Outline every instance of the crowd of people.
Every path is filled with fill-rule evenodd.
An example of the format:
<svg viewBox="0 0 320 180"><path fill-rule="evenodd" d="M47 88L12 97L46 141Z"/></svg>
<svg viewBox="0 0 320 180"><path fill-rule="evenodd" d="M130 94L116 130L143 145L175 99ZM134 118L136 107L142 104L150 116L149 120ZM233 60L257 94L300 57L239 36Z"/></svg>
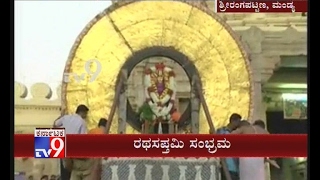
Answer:
<svg viewBox="0 0 320 180"><path fill-rule="evenodd" d="M280 168L276 162L266 157L256 158L247 157L245 158L221 158L221 180L265 180L265 163L269 163L275 167ZM74 158L72 159L65 159L61 160L61 180L100 180L101 168L101 159L85 158ZM100 119L96 128L87 131L86 120L89 109L86 105L79 105L76 110L75 114L66 115L62 116L55 120L53 126L56 127L64 127L67 134L105 134L106 130L107 120L103 118ZM266 129L265 123L261 120L257 120L252 124L247 121L242 119L241 115L235 113L230 116L228 125L217 130L217 134L270 134Z"/></svg>
<svg viewBox="0 0 320 180"><path fill-rule="evenodd" d="M266 157L256 158L249 157L241 158L235 158L232 157L228 158L221 158L221 179L224 180L265 180L265 163L269 163L277 168L280 168L276 161L270 159ZM257 120L252 124L248 121L242 119L241 115L235 113L230 116L228 125L217 130L217 134L270 134L266 129L265 123L261 120Z"/></svg>
<svg viewBox="0 0 320 180"><path fill-rule="evenodd" d="M39 179L42 180L61 180L60 176L53 175L49 176L48 175L44 175ZM34 180L35 179L33 175L30 175L30 177L29 175L27 179L30 180Z"/></svg>

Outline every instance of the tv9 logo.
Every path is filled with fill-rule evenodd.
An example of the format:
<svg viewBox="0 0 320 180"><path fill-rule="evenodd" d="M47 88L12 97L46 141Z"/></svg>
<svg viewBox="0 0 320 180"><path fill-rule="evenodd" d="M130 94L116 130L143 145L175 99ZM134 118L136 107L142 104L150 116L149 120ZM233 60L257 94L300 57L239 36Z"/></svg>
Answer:
<svg viewBox="0 0 320 180"><path fill-rule="evenodd" d="M37 134L40 136L35 136L34 139L34 143L35 147L34 156L36 158L65 158L66 156L65 139L66 141L65 133L62 134L60 131L60 135L57 130L50 131L50 130L43 131L45 130L41 130L41 132Z"/></svg>
<svg viewBox="0 0 320 180"><path fill-rule="evenodd" d="M63 76L63 81L64 83L68 83L72 81L73 79L76 83L80 83L80 82L85 80L88 76L89 78L88 82L92 82L97 78L100 73L102 69L102 65L101 64L98 60L94 59L90 60L88 60L84 65L84 70L86 71L80 74L74 73L64 73ZM94 69L96 70L91 70Z"/></svg>

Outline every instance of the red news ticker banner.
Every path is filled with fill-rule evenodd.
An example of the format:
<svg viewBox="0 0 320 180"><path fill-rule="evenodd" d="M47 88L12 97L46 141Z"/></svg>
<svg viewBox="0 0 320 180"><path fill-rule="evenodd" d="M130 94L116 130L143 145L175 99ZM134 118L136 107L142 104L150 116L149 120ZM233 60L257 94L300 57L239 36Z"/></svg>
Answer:
<svg viewBox="0 0 320 180"><path fill-rule="evenodd" d="M278 0L280 1L268 0L265 1L263 0L217 0L216 11L220 13L229 13L233 12L244 13L250 13L254 12L259 13L257 12L266 13L279 13L292 12L290 13L297 12L307 12L308 10L308 1L306 0Z"/></svg>
<svg viewBox="0 0 320 180"><path fill-rule="evenodd" d="M188 135L125 135L121 135L67 135L66 140L66 155L71 158L92 157L307 157L307 135ZM34 145L34 135L15 135L14 140L14 153L15 157L34 157L35 152Z"/></svg>

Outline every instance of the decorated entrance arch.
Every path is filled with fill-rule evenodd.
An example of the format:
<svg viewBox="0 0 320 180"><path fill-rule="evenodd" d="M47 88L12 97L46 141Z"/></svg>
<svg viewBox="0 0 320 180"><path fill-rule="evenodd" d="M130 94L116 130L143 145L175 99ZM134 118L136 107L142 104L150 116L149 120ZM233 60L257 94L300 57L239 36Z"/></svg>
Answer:
<svg viewBox="0 0 320 180"><path fill-rule="evenodd" d="M62 85L62 106L69 112L73 112L78 104L82 103L87 105L91 110L89 116L89 128L94 127L100 118L108 116L115 96L115 91L121 69L126 68L129 74L136 64L146 58L154 56L162 56L171 58L179 63L185 70L190 79L194 76L199 76L204 98L208 105L209 113L214 121L214 126L219 127L226 124L231 113L236 112L248 118L252 115L253 103L250 65L245 51L231 29L215 14L206 8L192 2L172 1L134 1L130 2L121 2L113 5L96 16L84 29L78 37L71 51L64 71L79 74L83 73L83 67L88 60L95 59L100 62L102 69L95 81L89 83L89 76L83 82L71 81ZM207 133L209 129L203 113L200 113L200 133ZM117 123L113 122L110 133L117 133ZM126 119L136 130L138 126L134 120Z"/></svg>

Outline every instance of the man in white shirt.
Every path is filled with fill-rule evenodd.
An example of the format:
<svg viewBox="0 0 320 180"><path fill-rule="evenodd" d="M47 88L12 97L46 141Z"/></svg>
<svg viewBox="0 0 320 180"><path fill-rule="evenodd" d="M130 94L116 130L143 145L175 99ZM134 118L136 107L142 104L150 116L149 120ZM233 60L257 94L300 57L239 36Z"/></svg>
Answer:
<svg viewBox="0 0 320 180"><path fill-rule="evenodd" d="M66 134L87 134L87 127L85 119L86 119L89 109L87 106L83 105L79 105L76 110L76 113L71 115L64 115L55 120L53 126L56 127L61 127L65 128ZM71 159L65 159L63 162L62 160L60 166L61 174L61 179L64 180L70 180L71 174L70 172L73 168L75 162ZM80 163L76 163L76 165L78 164Z"/></svg>
<svg viewBox="0 0 320 180"><path fill-rule="evenodd" d="M65 115L57 119L54 123L54 127L64 127L66 132L66 134L87 134L87 127L85 119L86 119L89 109L87 106L83 105L79 105L76 110L76 113L71 115Z"/></svg>

